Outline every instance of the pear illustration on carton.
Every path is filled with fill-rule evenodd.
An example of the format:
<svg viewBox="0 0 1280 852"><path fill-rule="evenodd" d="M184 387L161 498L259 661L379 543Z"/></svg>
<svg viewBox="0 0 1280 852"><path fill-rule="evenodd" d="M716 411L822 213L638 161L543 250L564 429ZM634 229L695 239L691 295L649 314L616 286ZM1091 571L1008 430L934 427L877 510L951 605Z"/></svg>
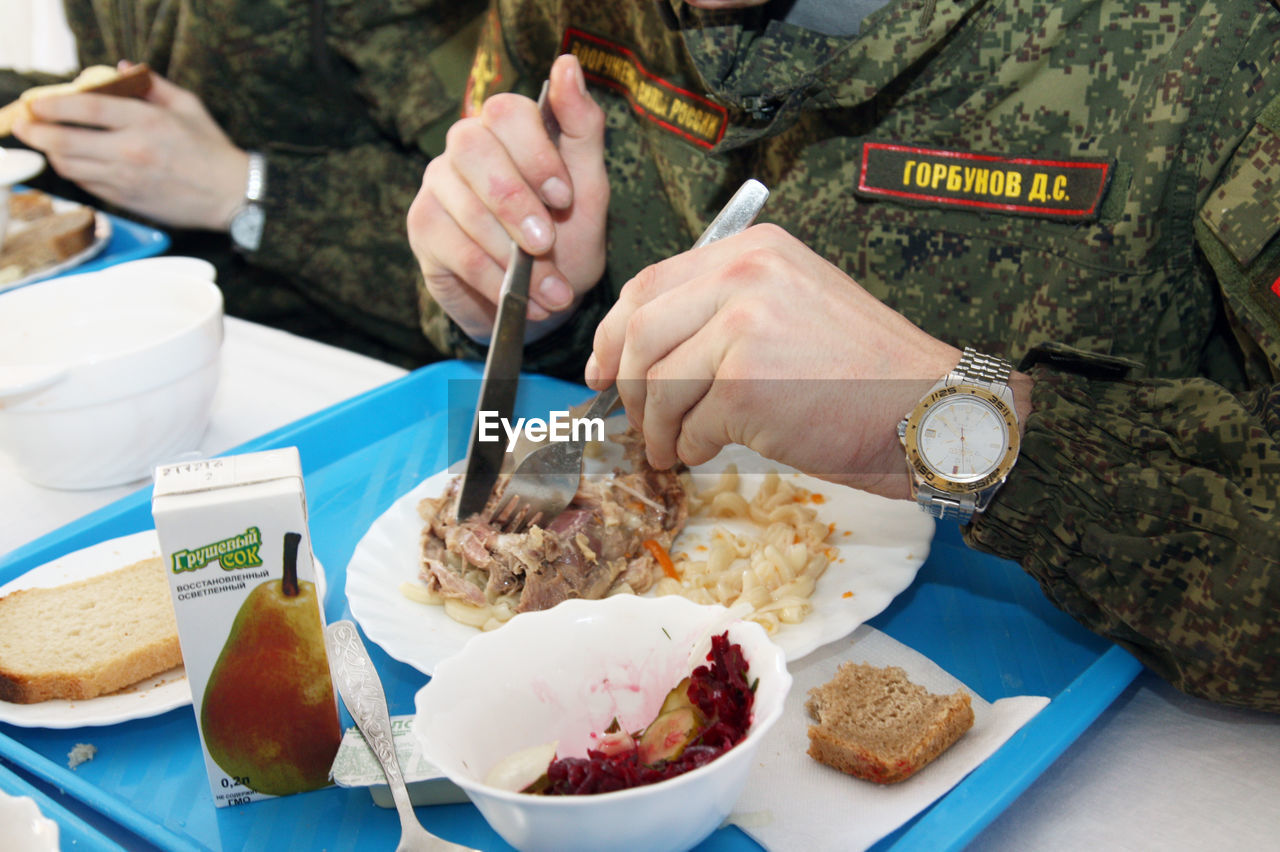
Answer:
<svg viewBox="0 0 1280 852"><path fill-rule="evenodd" d="M207 682L201 709L201 728L209 754L220 768L248 788L268 795L285 795L327 786L328 774L342 736L326 652L315 584L297 579L297 552L301 535L285 533L283 578L268 580L251 591L241 606Z"/></svg>

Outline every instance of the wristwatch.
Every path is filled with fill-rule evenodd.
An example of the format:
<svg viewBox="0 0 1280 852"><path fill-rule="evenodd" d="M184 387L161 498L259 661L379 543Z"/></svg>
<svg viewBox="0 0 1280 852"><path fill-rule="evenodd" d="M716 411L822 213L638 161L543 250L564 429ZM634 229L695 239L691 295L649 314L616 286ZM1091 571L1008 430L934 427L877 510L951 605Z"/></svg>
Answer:
<svg viewBox="0 0 1280 852"><path fill-rule="evenodd" d="M244 199L233 215L229 225L229 232L232 240L236 247L247 252L254 252L260 247L265 220L265 214L261 202L265 195L266 187L266 157L261 152L251 151L249 155L249 166Z"/></svg>
<svg viewBox="0 0 1280 852"><path fill-rule="evenodd" d="M985 510L1015 463L1019 448L1018 420L1008 380L1013 367L1006 361L966 348L956 368L942 378L898 424L898 435L905 449L914 498L924 510L941 519L954 518L963 522Z"/></svg>

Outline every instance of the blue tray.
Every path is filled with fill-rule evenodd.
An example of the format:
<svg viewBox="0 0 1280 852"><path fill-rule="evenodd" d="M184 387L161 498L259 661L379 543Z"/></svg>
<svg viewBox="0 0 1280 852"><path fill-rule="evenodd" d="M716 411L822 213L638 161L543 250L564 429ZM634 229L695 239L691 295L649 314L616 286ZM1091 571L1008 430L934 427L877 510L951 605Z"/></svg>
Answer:
<svg viewBox="0 0 1280 852"><path fill-rule="evenodd" d="M883 849L951 849L963 847L1043 771L1135 677L1141 667L1130 655L1087 631L1053 607L1018 565L965 548L953 523L940 526L931 553L914 584L871 624L935 660L990 701L1019 693L1048 695L1052 702L987 761L929 809L878 845ZM399 832L395 811L375 807L367 791L332 789L219 810L212 805L191 708L180 708L157 717L108 727L63 731L0 726L0 755L155 845L169 850L393 849ZM245 444L236 453L296 445L303 461L313 546L329 577L326 618L350 617L344 594L346 565L359 539L384 510L421 480L461 457L480 375L478 363L446 362L428 367ZM0 561L0 584L59 556L106 539L152 528L149 487L16 550ZM485 850L509 849L468 803L417 809L428 828L452 840ZM532 375L521 383L518 413L531 417L585 399L584 387ZM394 714L413 713L413 696L426 677L368 643ZM699 852L759 848L746 834L733 827L719 830L699 847ZM96 744L98 757L72 772L65 768L65 755L76 741Z"/></svg>
<svg viewBox="0 0 1280 852"><path fill-rule="evenodd" d="M32 798L44 816L55 821L59 827L59 846L65 852L72 850L102 850L106 852L124 849L120 844L106 837L45 792L0 763L0 789L12 796Z"/></svg>

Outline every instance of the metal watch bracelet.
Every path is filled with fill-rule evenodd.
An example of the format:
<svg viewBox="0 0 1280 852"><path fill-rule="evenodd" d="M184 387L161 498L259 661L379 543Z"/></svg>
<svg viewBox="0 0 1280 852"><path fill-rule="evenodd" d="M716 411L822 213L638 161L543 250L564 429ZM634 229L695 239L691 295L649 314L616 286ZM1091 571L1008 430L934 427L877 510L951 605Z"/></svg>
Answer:
<svg viewBox="0 0 1280 852"><path fill-rule="evenodd" d="M958 364L947 376L946 385L964 384L975 385L996 394L1001 393L1007 385L1012 371L1012 365L1003 359L983 354L970 347L966 347Z"/></svg>

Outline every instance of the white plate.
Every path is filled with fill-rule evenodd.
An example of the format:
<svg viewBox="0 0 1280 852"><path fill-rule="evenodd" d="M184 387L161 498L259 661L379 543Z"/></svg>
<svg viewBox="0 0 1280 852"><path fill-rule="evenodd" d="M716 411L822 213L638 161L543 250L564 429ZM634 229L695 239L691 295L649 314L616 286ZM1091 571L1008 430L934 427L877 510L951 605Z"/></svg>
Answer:
<svg viewBox="0 0 1280 852"><path fill-rule="evenodd" d="M70 270L99 255L106 247L111 238L112 226L110 219L100 211L95 211L95 223L94 238L90 245L80 252L57 263L32 272L21 278L11 281L0 282L0 292L34 283ZM78 205L72 202L54 197L52 202L56 213ZM15 233L15 226L20 226L25 223L11 222L9 234Z"/></svg>
<svg viewBox="0 0 1280 852"><path fill-rule="evenodd" d="M184 666L179 666L117 692L91 699L74 701L57 699L31 704L19 704L0 701L0 722L26 727L67 728L108 725L156 715L192 703L191 693ZM155 530L149 530L106 541L74 552L37 567L0 588L0 596L25 588L57 586L117 569L161 554ZM317 558L315 563L319 600L324 601L325 583L322 566Z"/></svg>
<svg viewBox="0 0 1280 852"><path fill-rule="evenodd" d="M936 524L912 502L887 499L790 472L743 447L728 447L713 461L693 469L695 474L718 474L728 463L736 463L742 474L742 492L749 497L763 478L762 471L774 469L797 484L824 497L817 507L820 519L837 527L831 540L840 552L820 580L812 599L815 608L802 623L782 626L773 636L791 662L844 635L880 612L911 583L928 554ZM429 675L440 661L457 652L478 630L453 621L440 606L409 601L399 590L400 584L418 577L422 522L416 509L421 498L440 495L453 474L446 470L434 475L403 496L375 521L356 547L347 568L346 593L350 610L369 638L395 658ZM708 541L715 525L743 532L743 527L716 519L692 517L672 549L687 552ZM587 471L603 473L613 468L613 463L587 461ZM715 478L699 479L696 486L702 490L714 484Z"/></svg>

